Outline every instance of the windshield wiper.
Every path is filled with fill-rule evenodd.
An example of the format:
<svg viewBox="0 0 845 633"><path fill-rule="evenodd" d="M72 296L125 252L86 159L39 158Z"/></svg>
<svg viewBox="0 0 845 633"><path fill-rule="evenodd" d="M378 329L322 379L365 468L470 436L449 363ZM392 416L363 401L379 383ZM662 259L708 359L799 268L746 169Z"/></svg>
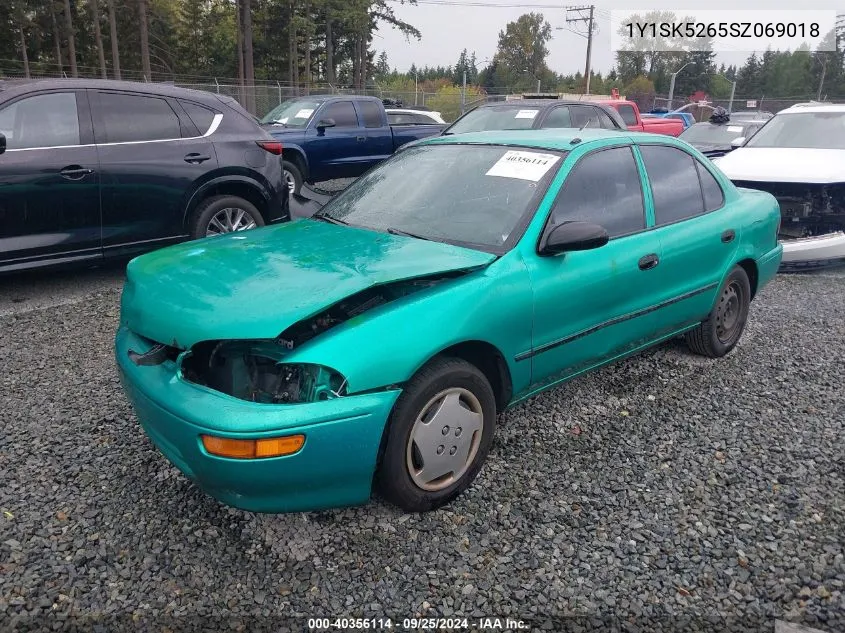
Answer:
<svg viewBox="0 0 845 633"><path fill-rule="evenodd" d="M348 225L348 222L323 213L317 213L310 217L312 218L334 224L341 225Z"/></svg>
<svg viewBox="0 0 845 633"><path fill-rule="evenodd" d="M391 227L388 227L387 230L388 234L397 235L414 238L427 241L435 241L430 238L413 233Z"/></svg>

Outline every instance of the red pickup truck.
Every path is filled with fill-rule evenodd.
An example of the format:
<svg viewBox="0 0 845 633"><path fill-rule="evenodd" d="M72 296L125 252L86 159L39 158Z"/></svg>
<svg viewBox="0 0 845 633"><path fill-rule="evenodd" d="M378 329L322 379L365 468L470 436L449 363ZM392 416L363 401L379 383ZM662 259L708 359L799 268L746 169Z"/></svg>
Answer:
<svg viewBox="0 0 845 633"><path fill-rule="evenodd" d="M662 118L658 117L650 118L643 118L636 103L620 99L609 99L600 101L604 105L616 109L626 124L629 130L668 135L675 137L679 136L684 129L682 121L678 119Z"/></svg>

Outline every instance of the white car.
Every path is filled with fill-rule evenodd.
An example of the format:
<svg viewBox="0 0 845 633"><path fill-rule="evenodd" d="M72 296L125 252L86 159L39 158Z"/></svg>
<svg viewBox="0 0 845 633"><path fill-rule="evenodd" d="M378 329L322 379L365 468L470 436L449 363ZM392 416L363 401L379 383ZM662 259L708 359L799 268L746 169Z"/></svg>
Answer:
<svg viewBox="0 0 845 633"><path fill-rule="evenodd" d="M440 112L425 110L408 109L404 108L386 108L387 117L390 125L445 124Z"/></svg>
<svg viewBox="0 0 845 633"><path fill-rule="evenodd" d="M738 186L768 191L779 200L782 219L778 237L784 245L783 268L819 266L845 260L845 105L825 104L802 104L779 112L745 143L737 138L737 149L712 161Z"/></svg>

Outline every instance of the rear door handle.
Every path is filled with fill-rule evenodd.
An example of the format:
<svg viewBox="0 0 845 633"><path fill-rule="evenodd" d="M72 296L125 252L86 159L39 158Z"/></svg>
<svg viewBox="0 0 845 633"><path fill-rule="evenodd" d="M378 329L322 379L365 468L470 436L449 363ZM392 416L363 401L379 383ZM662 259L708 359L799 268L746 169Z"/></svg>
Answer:
<svg viewBox="0 0 845 633"><path fill-rule="evenodd" d="M79 165L72 165L64 168L59 172L62 177L68 180L80 180L90 174L94 173L94 169L84 168Z"/></svg>
<svg viewBox="0 0 845 633"><path fill-rule="evenodd" d="M724 231L721 235L721 241L724 243L728 243L734 240L735 236L735 232L732 228Z"/></svg>
<svg viewBox="0 0 845 633"><path fill-rule="evenodd" d="M206 155L202 155L198 153L189 153L184 157L184 161L191 164L200 164L205 161L210 160L211 157Z"/></svg>
<svg viewBox="0 0 845 633"><path fill-rule="evenodd" d="M653 268L657 266L659 262L658 254L649 254L644 256L639 260L638 265L640 270L648 270Z"/></svg>
<svg viewBox="0 0 845 633"><path fill-rule="evenodd" d="M358 142L362 142L366 140L366 136L357 136L357 140Z"/></svg>

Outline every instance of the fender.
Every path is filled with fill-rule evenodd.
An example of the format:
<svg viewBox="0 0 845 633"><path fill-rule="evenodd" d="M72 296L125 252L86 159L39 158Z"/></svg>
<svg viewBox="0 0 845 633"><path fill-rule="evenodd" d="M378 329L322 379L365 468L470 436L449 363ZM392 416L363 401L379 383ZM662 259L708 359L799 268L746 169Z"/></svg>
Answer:
<svg viewBox="0 0 845 633"><path fill-rule="evenodd" d="M276 138L283 144L283 160L284 158L284 153L291 152L297 155L304 167L304 173L302 174L303 180L307 182L310 171L310 166L307 155L302 146L296 143L291 143L281 138Z"/></svg>
<svg viewBox="0 0 845 633"><path fill-rule="evenodd" d="M261 195L265 202L269 202L272 196L267 186L254 178L242 175L234 174L228 174L215 177L203 183L196 189L191 194L186 205L184 205L183 220L183 224L187 225L189 210L193 209L199 200L211 189L220 185L232 183L247 185Z"/></svg>

